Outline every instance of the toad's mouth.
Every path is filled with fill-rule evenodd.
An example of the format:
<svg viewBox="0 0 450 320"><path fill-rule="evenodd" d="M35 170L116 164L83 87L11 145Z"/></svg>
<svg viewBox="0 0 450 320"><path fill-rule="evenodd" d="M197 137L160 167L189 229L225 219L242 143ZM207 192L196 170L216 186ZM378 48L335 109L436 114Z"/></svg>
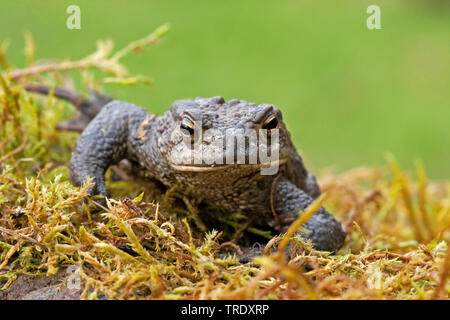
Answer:
<svg viewBox="0 0 450 320"><path fill-rule="evenodd" d="M288 158L283 158L278 160L272 161L268 163L246 164L239 164L235 163L231 164L210 164L212 165L198 164L199 165L193 164L186 165L184 164L177 164L169 162L170 166L177 171L184 172L209 172L213 171L224 170L228 168L268 168L274 166L280 166L285 164L288 160Z"/></svg>

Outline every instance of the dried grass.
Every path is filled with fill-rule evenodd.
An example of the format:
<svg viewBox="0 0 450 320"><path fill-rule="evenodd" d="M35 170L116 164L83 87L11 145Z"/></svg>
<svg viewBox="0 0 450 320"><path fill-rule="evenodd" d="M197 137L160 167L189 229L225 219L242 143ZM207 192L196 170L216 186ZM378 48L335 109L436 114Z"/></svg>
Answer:
<svg viewBox="0 0 450 320"><path fill-rule="evenodd" d="M236 234L258 233L267 236L266 230L242 229L246 219L235 213L222 217L223 233L216 230L202 232L205 227L198 214L198 202L180 197L173 189L160 199L161 206L147 193L142 195L141 190L149 190L141 183L109 182L115 194L125 195L130 198L113 197L99 212L91 212L96 200L84 201L89 184L77 189L69 183L67 164L77 134L55 131L55 124L70 114L66 105L53 99L38 101L23 90L21 81L15 81L8 75L26 79L37 74L29 70L8 72L1 76L0 113L0 283L4 290L20 275L54 275L62 268L73 265L79 268L83 288L82 298L91 299L106 296L111 299L448 299L450 295L448 279L450 266L449 228L450 224L450 185L448 181L436 182L427 180L423 164L417 163L417 179L402 171L393 157L388 157L389 168L358 168L342 174L323 174L319 180L326 197L319 200L341 221L348 234L344 247L335 255L313 250L309 243L291 235L306 219L301 217L286 235L277 236L269 242L269 247L279 242L280 251L289 241L295 243L297 253L289 262L278 252L255 258L251 263L242 264L232 255L223 255L224 247L239 249L230 239L237 241ZM140 41L112 56L121 58ZM28 48L35 48L28 34ZM60 71L51 69L55 79ZM7 66L2 52L2 67ZM313 206L306 211L315 212Z"/></svg>

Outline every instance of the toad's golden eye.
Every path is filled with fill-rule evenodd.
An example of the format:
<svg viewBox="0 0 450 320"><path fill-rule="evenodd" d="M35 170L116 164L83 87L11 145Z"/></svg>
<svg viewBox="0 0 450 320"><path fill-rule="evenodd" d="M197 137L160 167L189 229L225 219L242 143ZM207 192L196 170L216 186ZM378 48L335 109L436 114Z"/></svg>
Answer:
<svg viewBox="0 0 450 320"><path fill-rule="evenodd" d="M262 126L262 128L268 130L270 134L270 130L277 128L278 124L278 120L276 116L277 115L270 115L264 122Z"/></svg>
<svg viewBox="0 0 450 320"><path fill-rule="evenodd" d="M185 116L182 121L180 127L181 131L187 136L190 136L192 142L193 140L194 142L194 131L195 133L194 126L195 128L194 123L192 119L186 116Z"/></svg>

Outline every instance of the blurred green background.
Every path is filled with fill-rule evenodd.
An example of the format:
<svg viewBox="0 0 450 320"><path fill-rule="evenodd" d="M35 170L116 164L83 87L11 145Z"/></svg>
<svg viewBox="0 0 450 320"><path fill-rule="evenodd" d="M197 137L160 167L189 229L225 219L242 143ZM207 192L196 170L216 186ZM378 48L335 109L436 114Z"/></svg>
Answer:
<svg viewBox="0 0 450 320"><path fill-rule="evenodd" d="M424 161L430 176L436 179L448 179L450 175L450 1L391 0L275 1L210 1L143 1L83 0L10 1L0 0L0 40L7 38L12 41L7 57L14 66L23 67L25 63L23 51L23 32L29 30L34 37L37 47L37 58L80 58L94 51L96 39L111 37L119 48L131 41L145 36L163 23L171 23L171 30L158 45L127 57L124 62L132 73L151 76L155 81L155 86L124 87L108 85L107 91L116 98L130 101L158 113L163 113L174 100L189 97L221 95L228 99L234 97L260 103L272 103L281 108L296 145L304 157L308 166L314 170L331 167L338 171L357 166L385 165L384 154L391 151L404 167L411 168L414 160L419 157ZM66 7L74 3L81 7L81 30L67 30L66 25ZM380 5L382 30L368 30L366 26L366 8L372 4Z"/></svg>

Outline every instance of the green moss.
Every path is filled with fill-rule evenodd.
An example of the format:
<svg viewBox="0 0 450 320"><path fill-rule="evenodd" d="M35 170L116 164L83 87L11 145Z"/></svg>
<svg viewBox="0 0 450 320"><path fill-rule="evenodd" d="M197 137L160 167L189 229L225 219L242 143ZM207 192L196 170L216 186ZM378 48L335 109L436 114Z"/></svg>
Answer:
<svg viewBox="0 0 450 320"><path fill-rule="evenodd" d="M77 134L55 131L55 124L70 117L70 107L52 98L38 100L22 88L23 79L30 81L40 73L13 80L10 76L19 73L13 71L2 74L0 98L0 229L2 237L0 243L0 280L2 289L6 289L21 275L54 275L60 268L70 265L78 266L84 289L83 298L94 299L104 294L111 299L361 299L369 298L402 299L450 298L446 271L449 267L450 184L427 181L423 167L418 165L418 182L414 181L400 169L393 157L388 158L392 173L384 169L356 169L340 175L329 174L320 178L321 187L326 193L325 205L342 221L349 235L346 243L337 255L316 251L298 237L290 239L297 250L289 263L277 254L259 257L249 264L240 264L232 254L224 255L223 242L238 243L243 235L253 234L272 239L268 231L251 228L245 216L213 208L202 208L201 202L184 197L175 188L158 197L151 196L153 189L145 182L108 181L114 194L99 211L94 199L84 201L89 184L80 188L70 185L67 165ZM207 220L220 211L221 218L215 230L209 230ZM58 83L57 72L52 71L45 78L53 84ZM270 240L268 247L280 241L285 245L284 235ZM132 45L142 45L141 40Z"/></svg>

